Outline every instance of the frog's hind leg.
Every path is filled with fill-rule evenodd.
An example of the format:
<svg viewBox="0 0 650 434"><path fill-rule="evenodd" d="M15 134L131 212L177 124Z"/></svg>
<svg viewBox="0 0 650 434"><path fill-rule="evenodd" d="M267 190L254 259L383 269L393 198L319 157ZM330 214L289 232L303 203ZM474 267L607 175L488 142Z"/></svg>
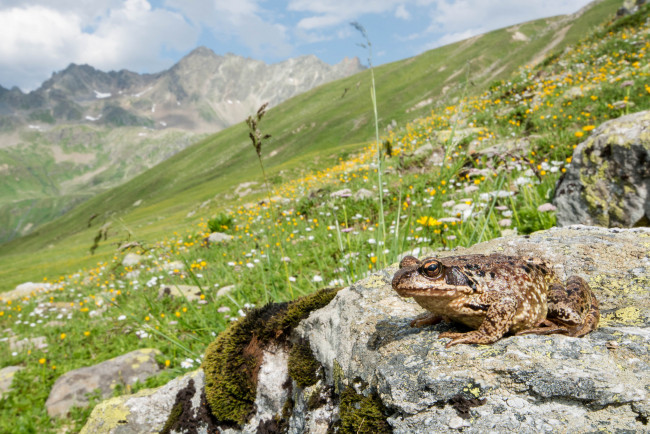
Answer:
<svg viewBox="0 0 650 434"><path fill-rule="evenodd" d="M548 335L561 333L562 334L570 334L569 330L565 326L557 324L547 319L546 319L541 322L537 324L534 328L526 329L515 333L516 336L530 334Z"/></svg>
<svg viewBox="0 0 650 434"><path fill-rule="evenodd" d="M549 291L548 298L548 317L533 328L521 331L516 335L533 334L547 335L559 333L574 337L583 336L596 328L600 318L598 301L585 281L577 276L572 276L567 281L566 288L558 283L553 285Z"/></svg>

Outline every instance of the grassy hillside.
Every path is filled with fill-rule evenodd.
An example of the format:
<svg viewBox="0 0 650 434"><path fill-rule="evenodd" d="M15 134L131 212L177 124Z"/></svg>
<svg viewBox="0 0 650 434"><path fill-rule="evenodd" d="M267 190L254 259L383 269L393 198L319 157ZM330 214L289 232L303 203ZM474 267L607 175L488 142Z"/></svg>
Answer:
<svg viewBox="0 0 650 434"><path fill-rule="evenodd" d="M245 125L239 124L194 145L123 185L93 198L30 235L0 246L0 289L7 289L39 275L67 272L110 256L114 246L103 245L92 258L87 251L99 227L108 221L120 220L114 227L125 225L137 239L151 241L174 228L181 228L193 221L186 218L188 211L211 199L210 213L232 203L229 193L240 183L253 180L260 181L259 165L249 142ZM557 51L587 32L595 22L601 22L615 11L620 1L609 0L599 3L574 20L567 17L559 17L522 24L515 29L503 29L427 52L416 57L378 67L375 71L381 130L395 120L398 125L427 114L434 108L452 104L463 93L479 93L496 81L509 76L520 66L537 59L549 49ZM369 101L369 71L318 88L294 98L269 111L265 121L267 132L273 135L266 148L264 164L271 178L291 178L331 163L340 152L361 148L372 138L374 130ZM514 37L514 30L521 31L529 40ZM95 215L91 228L87 223ZM132 207L140 200L141 206Z"/></svg>
<svg viewBox="0 0 650 434"><path fill-rule="evenodd" d="M175 194L174 177L158 171L162 200L149 186L140 206L132 207L138 193L124 200L130 211L112 222L124 234L123 223L138 234L152 237L166 229L157 225L177 224L179 228L129 251L140 255L137 264L123 265L127 251L117 251L112 243L122 235L114 235L101 245L106 259L77 273L47 278L51 286L41 293L34 293L0 303L0 366L23 366L14 379L14 390L0 401L0 432L58 432L65 426L74 432L83 425L91 408L73 409L66 419L49 419L44 405L52 385L61 374L143 347L159 348L162 373L132 387L116 388L115 394L133 393L142 388L158 386L199 365L207 345L234 320L246 315L246 309L269 301L292 299L321 287L346 285L392 262L407 251L417 249L416 255L475 243L503 235L528 233L555 225L555 215L548 207L557 179L571 162L574 148L604 121L636 111L650 109L650 27L647 4L640 13L590 30L582 41L532 67L522 67L505 79L493 82L486 91L472 93L429 111L427 115L387 132L381 139L391 144L389 153L384 148L379 166L376 147L330 143L326 155L319 149L274 164L274 172L284 170L285 177L276 180L271 193L281 198L271 204L221 198L201 208L198 199L215 196L184 176L178 178L186 187ZM98 223L45 251L53 269L77 266L97 228ZM8 349L10 339L43 337L48 347L26 351ZM637 318L603 310L600 325L628 325ZM171 289L190 284L192 298L159 296L166 286ZM213 229L233 236L229 241L205 246L203 240ZM272 130L281 120L268 114L261 123L262 132ZM378 211L378 173L383 174L383 218ZM29 254L10 266L35 271ZM198 154L218 138L212 138L186 152L186 158ZM606 280L588 282L596 294L609 290ZM365 190L371 197L331 196L347 187L355 195ZM241 163L253 173L256 161L253 154ZM211 188L216 188L220 174L210 172ZM186 218L189 209L197 212L193 218ZM232 136L242 146L251 144Z"/></svg>

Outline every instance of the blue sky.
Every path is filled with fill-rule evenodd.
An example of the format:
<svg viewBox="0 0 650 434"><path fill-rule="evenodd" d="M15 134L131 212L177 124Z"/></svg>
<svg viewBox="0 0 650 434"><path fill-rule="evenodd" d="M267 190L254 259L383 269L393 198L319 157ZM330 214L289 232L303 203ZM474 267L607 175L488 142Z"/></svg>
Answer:
<svg viewBox="0 0 650 434"><path fill-rule="evenodd" d="M232 53L273 63L301 55L312 54L333 65L346 57L358 57L367 64L367 51L358 46L364 39L348 24L355 20L365 27L373 46L373 63L377 65L413 56L430 49L499 28L539 18L576 12L590 1L586 0L286 0L35 0L0 0L0 85L6 88L17 86L26 91L35 89L55 71L59 71L71 63L88 64L104 71L126 69L138 72L157 72L168 68L197 46L207 46L218 54Z"/></svg>

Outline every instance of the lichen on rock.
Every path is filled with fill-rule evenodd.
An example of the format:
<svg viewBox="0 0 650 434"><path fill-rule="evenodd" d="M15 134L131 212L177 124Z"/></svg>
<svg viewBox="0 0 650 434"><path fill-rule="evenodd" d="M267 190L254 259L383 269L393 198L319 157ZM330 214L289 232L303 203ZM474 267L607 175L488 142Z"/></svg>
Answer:
<svg viewBox="0 0 650 434"><path fill-rule="evenodd" d="M594 130L590 137L575 149L570 167L558 183L554 200L557 210L557 221L559 226L577 224L598 225L608 227L650 226L650 133L650 111L644 111L614 119L604 123Z"/></svg>

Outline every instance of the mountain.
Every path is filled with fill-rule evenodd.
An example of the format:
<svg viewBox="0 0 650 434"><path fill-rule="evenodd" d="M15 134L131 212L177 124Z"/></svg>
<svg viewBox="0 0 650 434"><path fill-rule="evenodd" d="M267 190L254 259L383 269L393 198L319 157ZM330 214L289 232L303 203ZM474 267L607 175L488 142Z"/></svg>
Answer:
<svg viewBox="0 0 650 434"><path fill-rule="evenodd" d="M220 56L204 46L194 50L169 69L156 74L139 74L127 70L103 72L88 65L70 65L65 70L55 73L35 91L25 94L16 88L9 90L0 87L0 123L5 131L30 124L33 129L47 129L49 125L76 123L117 126L142 126L156 129L177 128L194 132L214 132L243 120L262 103L268 102L273 106L291 97L332 80L356 73L364 69L357 58L345 59L337 65L326 64L314 56L303 56L272 64L231 54Z"/></svg>
<svg viewBox="0 0 650 434"><path fill-rule="evenodd" d="M178 152L208 133L214 133L243 120L266 101L272 106L312 88L363 70L358 58L346 59L336 65L326 64L314 56L304 56L273 64L229 54L221 57L206 47L198 47L169 69L155 74L139 74L127 70L103 72L88 65L70 65L65 70L55 73L36 90L26 94L15 88L10 90L0 87L0 243L28 233L41 224L58 216L92 196L126 181Z"/></svg>

